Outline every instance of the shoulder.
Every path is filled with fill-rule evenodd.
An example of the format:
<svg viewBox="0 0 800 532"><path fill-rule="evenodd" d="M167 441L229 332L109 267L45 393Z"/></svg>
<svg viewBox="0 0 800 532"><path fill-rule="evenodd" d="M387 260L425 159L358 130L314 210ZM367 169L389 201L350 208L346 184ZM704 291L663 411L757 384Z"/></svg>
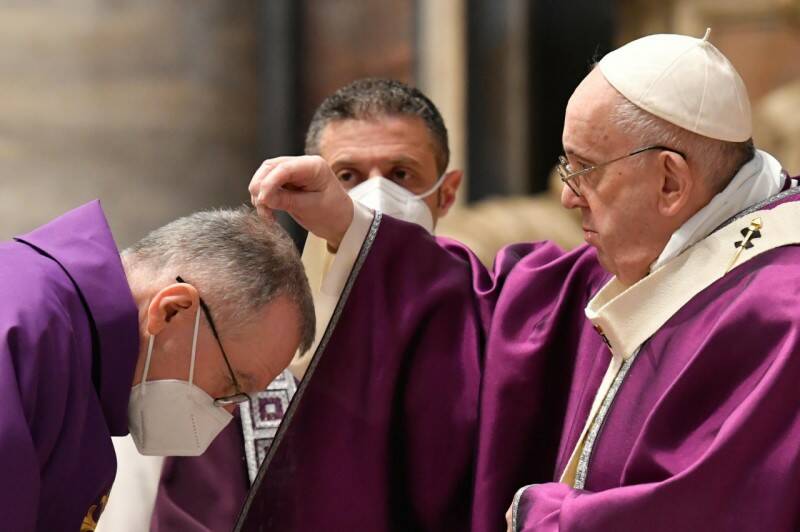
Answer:
<svg viewBox="0 0 800 532"><path fill-rule="evenodd" d="M800 246L786 246L765 252L741 265L695 296L665 324L663 342L669 342L671 338L680 338L682 342L696 346L696 351L706 353L707 360L718 360L723 365L736 361L736 368L754 364L769 364L783 359L800 371L800 357L795 356L800 336L800 322L797 318L800 308Z"/></svg>
<svg viewBox="0 0 800 532"><path fill-rule="evenodd" d="M770 250L756 257L732 271L721 280L719 290L726 291L736 291L738 295L737 299L746 302L758 302L771 303L778 306L770 311L777 312L784 311L789 315L796 317L800 301L797 297L800 292L800 245L791 245Z"/></svg>
<svg viewBox="0 0 800 532"><path fill-rule="evenodd" d="M19 394L21 410L30 424L35 422L41 427L62 416L73 381L78 348L85 340L80 322L79 301L70 280L56 262L40 255L23 244L12 247L0 243L0 370L8 381L17 383L14 387L5 387L0 393Z"/></svg>
<svg viewBox="0 0 800 532"><path fill-rule="evenodd" d="M586 244L565 252L553 242L541 242L511 245L503 249L496 258L494 268L496 276L504 275L507 279L507 284L516 286L523 297L534 295L541 300L552 298L557 299L574 296L584 303L611 277L599 264L595 249Z"/></svg>
<svg viewBox="0 0 800 532"><path fill-rule="evenodd" d="M13 339L8 336L12 335L16 343L37 344L45 337L53 338L59 335L68 334L71 329L68 308L77 295L67 275L55 261L42 255L27 245L17 242L5 242L0 245L0 330L8 343Z"/></svg>

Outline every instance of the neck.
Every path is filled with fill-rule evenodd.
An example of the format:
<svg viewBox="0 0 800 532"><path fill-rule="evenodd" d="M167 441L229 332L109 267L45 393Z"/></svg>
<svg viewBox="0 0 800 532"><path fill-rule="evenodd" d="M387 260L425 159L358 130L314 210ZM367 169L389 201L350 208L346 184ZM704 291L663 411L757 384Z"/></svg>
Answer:
<svg viewBox="0 0 800 532"><path fill-rule="evenodd" d="M152 291L146 288L147 285L140 280L144 277L141 272L124 254L121 257L124 270L133 298L138 310L140 345L146 345L147 335L145 329L147 311L152 295Z"/></svg>

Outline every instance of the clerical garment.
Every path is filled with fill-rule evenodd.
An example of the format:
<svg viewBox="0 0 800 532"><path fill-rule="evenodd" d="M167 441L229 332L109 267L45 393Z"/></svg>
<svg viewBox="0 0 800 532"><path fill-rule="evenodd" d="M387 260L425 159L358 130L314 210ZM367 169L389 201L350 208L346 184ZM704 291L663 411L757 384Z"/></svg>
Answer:
<svg viewBox="0 0 800 532"><path fill-rule="evenodd" d="M183 532L229 532L234 526L249 489L270 446L296 389L296 380L287 369L262 391L252 396L250 401L240 404L235 418L219 435L203 455L195 457L167 457L164 462L154 506L131 500L131 487L149 489L148 478L143 478L121 492L112 492L111 506L125 509L128 514L151 516L150 532L179 530ZM123 521L124 516L121 511L115 522L106 521L105 516L100 525L109 531L136 530Z"/></svg>
<svg viewBox="0 0 800 532"><path fill-rule="evenodd" d="M139 346L138 315L111 232L98 202L92 202L72 211L30 233L0 245L0 413L0 529L22 531L93 531L115 474L115 458L110 436L127 434L127 406Z"/></svg>
<svg viewBox="0 0 800 532"><path fill-rule="evenodd" d="M493 494L495 522L500 523L515 491L528 478L551 479L577 344L583 340L600 352L604 345L595 332L581 330L583 307L608 276L598 265L593 250L585 246L567 254L549 243L515 245L502 251L491 273L464 247L447 239L436 240L417 227L386 217L376 217L338 305L267 459L246 506L248 515L240 524L240 530L468 530L470 526L478 440L481 375L488 363L520 368L514 379L521 389L511 391L504 421L514 438L504 458L510 464L503 493ZM531 351L559 354L548 358L530 356Z"/></svg>
<svg viewBox="0 0 800 532"><path fill-rule="evenodd" d="M582 431L579 423L564 432L557 468L563 482L538 483L518 489L512 507L512 531L680 530L797 530L800 525L800 446L800 396L796 384L800 376L800 324L796 318L800 281L800 193L794 188L743 214L630 288L609 282L588 305L587 316L602 331L612 353L605 393L599 395Z"/></svg>
<svg viewBox="0 0 800 532"><path fill-rule="evenodd" d="M249 488L241 425L238 417L220 433L204 454L196 457L172 457L165 459L152 516L150 532L226 532L232 529ZM125 499L113 502L125 504Z"/></svg>
<svg viewBox="0 0 800 532"><path fill-rule="evenodd" d="M550 244L518 245L503 250L490 274L458 243L431 240L415 227L376 215L334 315L247 502L237 530L506 530L504 512L514 500L514 530L793 530L798 524L800 414L798 336L795 302L800 291L798 190L773 198L762 210L790 204L795 209L743 243L752 214L729 222L707 256L723 263L716 279L700 289L632 348L616 323L601 313L595 324L583 312L602 288L614 285L587 246L565 254ZM761 244L774 231L790 235L774 248ZM559 482L570 464L575 470L569 479ZM727 274L725 263L740 253ZM615 341L628 350L615 354ZM656 294L663 286L647 284ZM646 291L637 297L652 302ZM679 277L692 279L692 270Z"/></svg>

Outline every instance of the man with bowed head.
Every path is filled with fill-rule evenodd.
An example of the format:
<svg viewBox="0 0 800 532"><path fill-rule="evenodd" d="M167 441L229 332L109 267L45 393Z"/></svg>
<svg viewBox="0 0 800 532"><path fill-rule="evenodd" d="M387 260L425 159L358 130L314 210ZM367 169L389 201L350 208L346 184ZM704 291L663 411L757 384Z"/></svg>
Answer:
<svg viewBox="0 0 800 532"><path fill-rule="evenodd" d="M98 201L78 208L27 234L0 245L0 365L0 394L4 405L0 423L0 450L5 459L1 485L0 521L6 530L94 530L114 478L116 463L110 436L131 433L141 453L160 455L200 455L230 420L234 405L262 388L284 369L297 349L306 349L314 339L313 307L306 277L290 239L274 224L264 222L248 209L199 212L159 228L120 255Z"/></svg>
<svg viewBox="0 0 800 532"><path fill-rule="evenodd" d="M337 188L363 204L382 210L433 233L439 218L445 215L453 204L462 175L460 170L448 169L449 153L447 130L438 109L421 91L397 81L384 79L359 79L327 96L314 113L306 135L305 152L319 155L334 172ZM247 459L248 479L238 472L242 469L242 438L252 457L260 443L246 428L244 436L227 431L220 439L225 448L218 447L199 459L172 458L167 460L156 497L151 525L154 530L229 530L234 523L257 471L257 460ZM331 254L325 241L310 233L303 252L303 261L311 286L317 320L317 344L334 312L338 297L338 290L352 265L350 257ZM289 368L296 379L302 379L313 357L295 356ZM251 411L242 413L243 425L256 418L258 405L241 405ZM215 475L219 480L212 485L194 488L192 481Z"/></svg>
<svg viewBox="0 0 800 532"><path fill-rule="evenodd" d="M561 165L563 206L580 210L587 245L566 254L548 242L511 246L498 255L492 272L484 270L462 245L433 239L420 230L354 204L342 193L325 161L311 157L267 160L254 176L249 190L262 216L283 208L339 253L356 253L355 265L341 293L340 314L324 337L303 397L248 500L239 531L341 529L634 531L639 530L793 530L800 520L796 502L800 493L800 422L796 384L800 378L796 295L800 290L800 189L770 154L753 148L749 96L735 68L711 43L706 36L650 35L607 54L575 90L566 109ZM423 429L429 434L424 443L406 431ZM355 411L356 401L371 407ZM330 409L331 390L338 408Z"/></svg>
<svg viewBox="0 0 800 532"><path fill-rule="evenodd" d="M456 169L448 169L449 153L447 130L438 109L421 91L397 81L385 79L359 79L341 88L321 102L309 125L305 145L306 153L320 155L333 170L341 187L360 202L421 226L431 232L453 204L462 173ZM252 402L240 404L240 416L221 435L201 458L174 457L162 462L138 455L126 439L115 442L120 468L107 510L97 529L112 532L141 530L229 531L233 526L263 457L296 385L291 375L283 375L267 389L254 396ZM324 287L321 278L328 271L347 273L352 264L343 264L329 251L324 240L309 234L303 256L314 299L318 331L323 331L337 303L336 273L328 276ZM302 378L312 358L299 352L290 365L291 372L298 380Z"/></svg>

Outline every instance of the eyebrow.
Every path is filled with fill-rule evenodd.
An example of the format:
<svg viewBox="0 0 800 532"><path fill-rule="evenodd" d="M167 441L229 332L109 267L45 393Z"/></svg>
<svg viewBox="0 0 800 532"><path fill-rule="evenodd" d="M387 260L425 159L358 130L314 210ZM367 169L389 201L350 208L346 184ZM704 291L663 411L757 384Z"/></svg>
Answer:
<svg viewBox="0 0 800 532"><path fill-rule="evenodd" d="M252 394L257 393L261 389L251 392L247 390L255 390L255 377L251 374L242 372L238 370L233 369L240 387L240 391L247 394ZM224 374L224 379L230 388L235 390L235 386L231 378L231 375L226 371Z"/></svg>
<svg viewBox="0 0 800 532"><path fill-rule="evenodd" d="M416 166L421 164L419 161L411 157L405 156L399 156L389 160L390 164L395 165L414 165Z"/></svg>
<svg viewBox="0 0 800 532"><path fill-rule="evenodd" d="M334 160L331 166L332 168L351 167L356 167L358 166L356 162L348 158L349 159L340 159Z"/></svg>
<svg viewBox="0 0 800 532"><path fill-rule="evenodd" d="M249 373L245 373L237 370L234 370L236 373L241 385L245 383L251 387L255 383L255 379L253 375Z"/></svg>
<svg viewBox="0 0 800 532"><path fill-rule="evenodd" d="M384 162L391 166L407 166L417 171L419 171L422 167L422 163L416 159L405 156L396 156ZM349 158L341 158L343 159L334 160L330 167L335 171L344 168L351 168L360 171L364 163L359 163Z"/></svg>
<svg viewBox="0 0 800 532"><path fill-rule="evenodd" d="M591 164L595 164L595 162L592 158L578 152L572 149L564 148L564 153L569 156L573 156L581 160Z"/></svg>

